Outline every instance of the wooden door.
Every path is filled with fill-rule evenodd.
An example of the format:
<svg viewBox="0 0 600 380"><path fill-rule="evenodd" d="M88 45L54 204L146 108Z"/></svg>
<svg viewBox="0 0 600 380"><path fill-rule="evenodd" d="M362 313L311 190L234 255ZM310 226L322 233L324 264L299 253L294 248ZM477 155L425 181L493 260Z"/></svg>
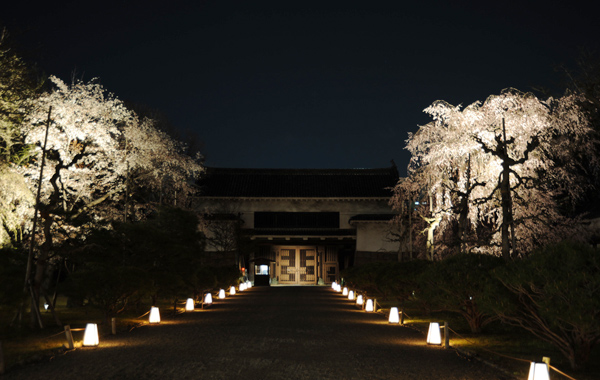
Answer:
<svg viewBox="0 0 600 380"><path fill-rule="evenodd" d="M278 259L279 277L279 284L294 284L298 285L309 284L316 284L317 280L316 275L316 268L317 262L316 251L314 248L306 247L282 247L279 251Z"/></svg>
<svg viewBox="0 0 600 380"><path fill-rule="evenodd" d="M296 249L290 248L285 248L280 250L279 263L280 273L279 278L279 282L283 284L293 284L297 283L296 268L297 270L296 257Z"/></svg>

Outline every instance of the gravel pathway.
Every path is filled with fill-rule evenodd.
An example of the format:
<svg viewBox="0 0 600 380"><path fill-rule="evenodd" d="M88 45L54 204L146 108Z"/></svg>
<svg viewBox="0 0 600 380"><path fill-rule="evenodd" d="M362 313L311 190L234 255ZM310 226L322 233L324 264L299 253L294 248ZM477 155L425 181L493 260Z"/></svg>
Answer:
<svg viewBox="0 0 600 380"><path fill-rule="evenodd" d="M256 287L226 300L216 302L210 309L187 313L157 325L147 325L124 334L102 337L99 348L79 348L52 359L11 371L1 378L2 380L23 379L76 379L80 380L105 379L404 379L458 379L471 380L508 378L496 370L477 361L471 361L457 355L456 351L425 345L423 334L408 328L390 324L380 315L364 313L328 287Z"/></svg>

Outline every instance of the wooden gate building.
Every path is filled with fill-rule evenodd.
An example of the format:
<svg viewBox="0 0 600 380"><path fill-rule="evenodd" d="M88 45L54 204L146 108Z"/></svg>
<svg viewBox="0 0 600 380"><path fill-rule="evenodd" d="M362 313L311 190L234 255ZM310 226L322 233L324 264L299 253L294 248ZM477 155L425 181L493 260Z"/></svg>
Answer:
<svg viewBox="0 0 600 380"><path fill-rule="evenodd" d="M207 254L214 264L236 264L246 271L251 280L262 283L266 278L270 284L293 285L308 285L330 283L338 279L341 269L371 261L398 260L399 244L393 233L393 226L389 221L395 216L389 204L392 187L399 181L396 166L386 168L368 169L256 169L208 168L200 183L199 208L205 216L201 226L207 238Z"/></svg>

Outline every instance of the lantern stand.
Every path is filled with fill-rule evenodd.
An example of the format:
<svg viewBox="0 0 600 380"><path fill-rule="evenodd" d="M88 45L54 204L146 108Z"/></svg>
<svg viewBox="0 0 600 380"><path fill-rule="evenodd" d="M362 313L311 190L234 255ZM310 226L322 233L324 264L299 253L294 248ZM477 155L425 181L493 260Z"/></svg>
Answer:
<svg viewBox="0 0 600 380"><path fill-rule="evenodd" d="M388 318L388 322L391 324L398 324L399 322L399 317L398 308L396 307L391 307L390 310Z"/></svg>
<svg viewBox="0 0 600 380"><path fill-rule="evenodd" d="M430 322L426 342L431 345L441 345L441 340L440 327L438 322Z"/></svg>
<svg viewBox="0 0 600 380"><path fill-rule="evenodd" d="M93 323L87 323L85 328L83 341L82 346L89 347L99 346L99 336L98 331L97 324Z"/></svg>
<svg viewBox="0 0 600 380"><path fill-rule="evenodd" d="M159 308L154 306L152 306L149 315L149 323L152 324L159 324L161 320L160 319L160 315Z"/></svg>
<svg viewBox="0 0 600 380"><path fill-rule="evenodd" d="M203 310L206 304L206 308L212 306L212 293L210 292L208 292L203 295L202 309L203 307Z"/></svg>
<svg viewBox="0 0 600 380"><path fill-rule="evenodd" d="M531 363L530 368L528 376L528 380L548 380L550 379L549 374L549 365L545 362L540 363L532 362Z"/></svg>

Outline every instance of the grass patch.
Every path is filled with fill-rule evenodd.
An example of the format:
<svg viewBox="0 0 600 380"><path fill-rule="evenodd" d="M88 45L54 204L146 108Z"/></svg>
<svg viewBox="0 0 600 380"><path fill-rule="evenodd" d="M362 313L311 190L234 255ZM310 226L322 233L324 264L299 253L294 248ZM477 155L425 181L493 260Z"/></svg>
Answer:
<svg viewBox="0 0 600 380"><path fill-rule="evenodd" d="M404 308L405 316L405 324L424 333L424 340L430 322L447 322L451 330L450 335L450 346L466 352L480 359L504 370L519 379L526 379L529 368L529 363L511 358L540 362L545 357L551 357L551 365L578 380L589 380L600 379L600 349L597 345L593 350L587 370L575 372L571 370L568 362L556 348L520 328L503 324L498 321L488 324L479 335L471 333L468 324L460 315L446 312L434 312L428 313L414 303L407 303ZM378 303L383 310L384 315L388 315L390 307L399 306L393 301L378 299ZM567 379L567 378L551 370L551 379Z"/></svg>
<svg viewBox="0 0 600 380"><path fill-rule="evenodd" d="M3 347L6 370L28 364L64 352L67 344L64 327L57 325L51 312L42 310L41 315L45 327L42 331L38 328L32 330L29 326L29 309L27 309L20 326L9 326L15 315L15 310L0 309L0 339ZM88 305L77 307L67 307L67 301L65 297L57 298L56 312L63 325L69 325L73 331L73 337L76 347L83 339L83 331L76 330L85 328L86 323L97 323L100 337L110 335L112 331L110 322L105 320L101 311ZM148 315L143 315L150 310L151 302L142 302L119 314L116 318L117 333L125 333L134 328L148 323ZM173 316L173 302L159 301L158 305L161 311L161 318L167 319ZM178 304L179 309L183 308L183 304Z"/></svg>

